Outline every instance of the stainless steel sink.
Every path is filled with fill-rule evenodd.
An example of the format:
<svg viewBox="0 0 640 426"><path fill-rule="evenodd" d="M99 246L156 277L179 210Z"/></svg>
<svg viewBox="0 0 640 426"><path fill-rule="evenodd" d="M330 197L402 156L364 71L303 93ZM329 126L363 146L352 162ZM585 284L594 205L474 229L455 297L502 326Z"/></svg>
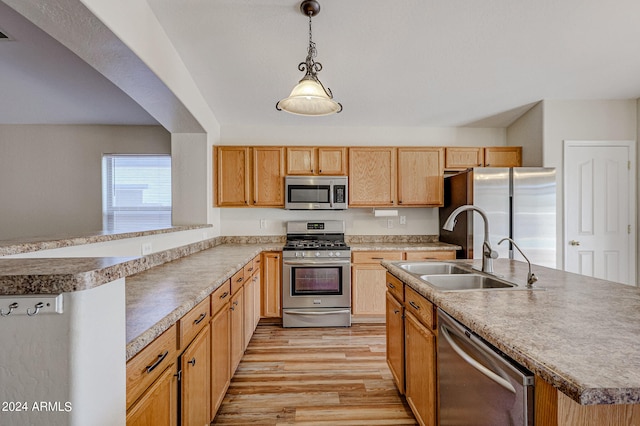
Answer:
<svg viewBox="0 0 640 426"><path fill-rule="evenodd" d="M450 263L438 262L416 262L412 263L409 262L397 264L397 266L412 274L419 275L464 274L468 274L472 272Z"/></svg>
<svg viewBox="0 0 640 426"><path fill-rule="evenodd" d="M500 289L517 287L517 285L489 276L472 273L468 274L448 275L421 275L420 279L425 282L442 291L478 290L487 289Z"/></svg>

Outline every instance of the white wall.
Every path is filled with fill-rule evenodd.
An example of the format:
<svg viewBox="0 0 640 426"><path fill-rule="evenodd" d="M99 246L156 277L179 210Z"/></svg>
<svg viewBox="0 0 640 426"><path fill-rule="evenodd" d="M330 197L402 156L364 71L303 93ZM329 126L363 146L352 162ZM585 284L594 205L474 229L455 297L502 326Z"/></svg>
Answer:
<svg viewBox="0 0 640 426"><path fill-rule="evenodd" d="M563 223L564 219L563 166L563 140L636 140L638 133L638 115L637 100L600 100L586 101L544 100L543 105L543 121L544 125L543 146L543 167L555 167L557 172L557 202L558 210L557 225L558 257L557 264L559 269L564 269L564 249L563 242L564 230Z"/></svg>
<svg viewBox="0 0 640 426"><path fill-rule="evenodd" d="M502 128L428 127L323 127L310 125L306 126L287 127L283 126L264 127L246 126L224 126L220 133L220 144L225 145L319 145L324 146L331 145L354 146L384 145L393 146L437 146L454 145L463 146L506 145L506 130Z"/></svg>
<svg viewBox="0 0 640 426"><path fill-rule="evenodd" d="M506 130L507 144L511 146L523 146L523 166L532 167L541 167L543 163L543 102L539 102L509 126Z"/></svg>
<svg viewBox="0 0 640 426"><path fill-rule="evenodd" d="M170 134L159 126L21 125L0 125L0 240L18 237L75 234L102 229L101 161L103 153L140 153L171 154Z"/></svg>
<svg viewBox="0 0 640 426"><path fill-rule="evenodd" d="M25 412L0 411L0 423L4 426L40 425L63 426L89 425L102 426L121 425L125 424L126 400L126 384L125 355L126 339L125 312L125 284L123 278L93 289L63 294L63 314L39 314L31 317L24 314L0 317L0 339L2 346L0 369L0 401L26 402L29 409ZM1 305L5 309L13 300L25 307L33 301L13 296L0 296ZM33 404L41 402L56 404L63 410L45 411L33 411Z"/></svg>

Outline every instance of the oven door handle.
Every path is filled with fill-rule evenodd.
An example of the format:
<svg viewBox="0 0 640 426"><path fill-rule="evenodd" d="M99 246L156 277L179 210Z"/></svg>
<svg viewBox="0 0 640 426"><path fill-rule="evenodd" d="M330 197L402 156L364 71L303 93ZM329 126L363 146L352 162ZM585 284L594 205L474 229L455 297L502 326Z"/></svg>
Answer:
<svg viewBox="0 0 640 426"><path fill-rule="evenodd" d="M351 261L346 259L343 261L339 261L334 260L328 261L324 261L313 259L310 260L283 260L283 265L293 265L314 266L318 265L327 266L333 265L340 266L349 265Z"/></svg>
<svg viewBox="0 0 640 426"><path fill-rule="evenodd" d="M295 310L297 311L288 310L285 312L289 315L330 315L334 314L350 312L350 309L342 309L342 310L320 311L303 311Z"/></svg>

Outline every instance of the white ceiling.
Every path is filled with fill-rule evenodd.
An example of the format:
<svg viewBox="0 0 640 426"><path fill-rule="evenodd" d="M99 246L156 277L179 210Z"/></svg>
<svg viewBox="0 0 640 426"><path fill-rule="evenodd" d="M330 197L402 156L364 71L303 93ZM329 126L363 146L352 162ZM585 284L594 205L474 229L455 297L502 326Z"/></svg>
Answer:
<svg viewBox="0 0 640 426"><path fill-rule="evenodd" d="M296 67L307 56L308 20L298 10L299 0L147 0L186 65L221 126L293 126L297 125L419 127L458 126L505 127L540 99L635 99L640 97L640 58L638 54L640 3L636 0L609 2L598 0L394 0L320 0L322 11L313 21L313 36L323 69L318 76L344 107L343 113L327 117L299 117L275 110L275 103L286 95L303 74ZM6 14L4 8L0 9L0 28L16 38L17 42L0 42L0 94L0 122L41 120L85 122L98 119L146 124L154 120L134 105L130 99L71 54L60 57L43 37L22 31ZM30 42L30 55L16 47L19 42ZM7 92L12 102L5 102Z"/></svg>

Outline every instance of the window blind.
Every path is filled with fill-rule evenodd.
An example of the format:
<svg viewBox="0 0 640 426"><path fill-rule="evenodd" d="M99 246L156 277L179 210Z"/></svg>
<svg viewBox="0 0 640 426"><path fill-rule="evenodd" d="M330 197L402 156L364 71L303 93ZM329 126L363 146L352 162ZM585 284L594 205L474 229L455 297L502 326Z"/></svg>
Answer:
<svg viewBox="0 0 640 426"><path fill-rule="evenodd" d="M122 155L108 154L103 156L103 226L105 230L111 231L115 230L122 231L163 228L171 226L171 155Z"/></svg>

